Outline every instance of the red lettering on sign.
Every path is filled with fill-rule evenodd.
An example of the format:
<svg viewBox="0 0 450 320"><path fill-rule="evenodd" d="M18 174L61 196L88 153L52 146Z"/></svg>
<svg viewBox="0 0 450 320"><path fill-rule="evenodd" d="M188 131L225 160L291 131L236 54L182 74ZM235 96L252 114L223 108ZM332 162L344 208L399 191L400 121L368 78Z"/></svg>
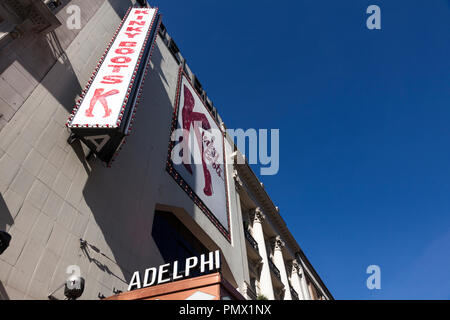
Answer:
<svg viewBox="0 0 450 320"><path fill-rule="evenodd" d="M142 29L142 27L138 27L134 28L133 27L129 27L128 26L127 31L132 32L143 32Z"/></svg>
<svg viewBox="0 0 450 320"><path fill-rule="evenodd" d="M135 52L136 51L130 48L119 48L115 50L115 53L124 55L131 54Z"/></svg>
<svg viewBox="0 0 450 320"><path fill-rule="evenodd" d="M118 45L121 47L136 47L137 43L138 42L131 42L123 41Z"/></svg>
<svg viewBox="0 0 450 320"><path fill-rule="evenodd" d="M129 32L125 33L128 37L129 38L134 38L136 35L140 35L140 33L134 33L136 34L128 33Z"/></svg>
<svg viewBox="0 0 450 320"><path fill-rule="evenodd" d="M148 10L137 10L136 9L135 14L149 14Z"/></svg>
<svg viewBox="0 0 450 320"><path fill-rule="evenodd" d="M118 56L120 57L115 57L111 58L111 62L119 64L129 63L131 60L131 58L124 56Z"/></svg>
<svg viewBox="0 0 450 320"><path fill-rule="evenodd" d="M121 70L121 68L126 68L129 66L127 65L109 65L107 66L113 68L112 72L115 73L119 73Z"/></svg>
<svg viewBox="0 0 450 320"><path fill-rule="evenodd" d="M144 21L131 21L130 20L129 25L135 25L144 26L146 22Z"/></svg>
<svg viewBox="0 0 450 320"><path fill-rule="evenodd" d="M119 90L114 89L105 93L103 88L100 88L95 90L94 95L91 100L89 109L87 109L85 113L87 117L94 117L93 113L92 112L97 102L100 102L104 108L105 114L103 118L109 117L111 114L112 110L108 108L108 103L106 99L109 96L114 95L119 93Z"/></svg>
<svg viewBox="0 0 450 320"><path fill-rule="evenodd" d="M113 75L109 76L105 76L103 77L103 81L100 82L103 84L117 84L122 83L123 76L117 75Z"/></svg>

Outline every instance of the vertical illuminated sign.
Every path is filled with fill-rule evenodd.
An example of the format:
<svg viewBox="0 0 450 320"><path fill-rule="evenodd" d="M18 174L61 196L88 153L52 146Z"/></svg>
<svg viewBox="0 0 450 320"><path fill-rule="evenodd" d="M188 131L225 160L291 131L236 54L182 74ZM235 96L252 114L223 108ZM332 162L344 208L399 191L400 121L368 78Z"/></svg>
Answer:
<svg viewBox="0 0 450 320"><path fill-rule="evenodd" d="M178 85L177 97L174 115L171 140L167 166L167 170L181 187L224 235L230 241L229 210L227 196L227 183L225 161L224 134L214 118L190 82L189 78L180 70Z"/></svg>
<svg viewBox="0 0 450 320"><path fill-rule="evenodd" d="M129 9L119 28L98 65L67 123L73 134L73 138L79 138L103 161L110 163L125 138L130 132L136 106L142 93L142 85L144 81L160 21L157 8L134 7Z"/></svg>

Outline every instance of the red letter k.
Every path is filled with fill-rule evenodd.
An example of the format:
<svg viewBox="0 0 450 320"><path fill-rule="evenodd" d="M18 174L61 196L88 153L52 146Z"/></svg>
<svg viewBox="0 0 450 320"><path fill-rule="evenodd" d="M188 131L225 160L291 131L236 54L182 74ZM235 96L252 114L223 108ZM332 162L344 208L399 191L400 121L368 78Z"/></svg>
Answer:
<svg viewBox="0 0 450 320"><path fill-rule="evenodd" d="M104 108L105 112L105 114L103 118L109 117L111 113L112 110L108 108L108 103L106 99L109 96L119 93L119 91L115 89L107 92L103 94L104 90L103 88L100 88L95 90L94 95L91 100L89 109L87 109L85 113L87 117L94 117L93 113L92 112L97 102L100 102Z"/></svg>

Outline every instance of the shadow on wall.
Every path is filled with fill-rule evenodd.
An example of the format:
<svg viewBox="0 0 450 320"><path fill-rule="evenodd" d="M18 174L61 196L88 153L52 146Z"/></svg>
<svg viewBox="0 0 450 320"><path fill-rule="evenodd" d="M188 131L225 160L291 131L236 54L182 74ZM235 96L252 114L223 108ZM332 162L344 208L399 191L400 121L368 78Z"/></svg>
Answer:
<svg viewBox="0 0 450 320"><path fill-rule="evenodd" d="M64 0L61 6L54 11L62 25L54 31L45 36L31 33L26 33L20 38L12 41L0 50L0 97L2 120L8 122L31 94L38 84L42 83L48 91L67 111L71 112L77 97L81 92L85 84L80 84L75 74L74 69L65 52L65 51L81 30L69 30L65 21L69 16L66 12L66 5L78 5L81 9L82 26L86 25L103 3L108 2L112 5L118 16L123 17L131 2L122 0L74 0L70 1ZM45 81L46 77L50 70L57 72L59 83Z"/></svg>
<svg viewBox="0 0 450 320"><path fill-rule="evenodd" d="M138 202L145 198L146 170L152 157L151 140L145 119L152 119L152 109L156 108L165 114L151 123L153 132L160 134L166 129L168 135L163 139L168 143L170 121L172 114L172 104L161 81L165 80L160 68L163 58L156 47L152 60L157 68L149 73L146 83L150 91L158 94L157 102L142 104L138 114L143 121L142 123L137 119L133 135L113 169L105 169L100 163L96 163L83 192L86 202L91 209L95 220L100 228L101 234L97 234L97 238L88 239L94 246L99 242L99 238L104 237L115 259L125 275L125 279L120 279L124 283L128 283L136 266L144 266L145 262L140 257L150 257L155 254L152 248L148 249L153 211L150 207L147 211L140 210ZM4 73L13 63L15 71L21 73L21 78L17 78L16 81L26 80L34 85L19 95L22 100L18 102L14 111L18 110L25 100L40 82L58 102L71 112L76 95L81 93L82 88L74 71L72 65L65 52L67 46L63 44L58 30L46 36L26 35L0 50L0 86L2 85ZM96 2L98 7L106 1L110 3L119 16L123 17L131 1L119 0L91 0L89 6L93 7ZM4 230L6 226L14 224L14 219L0 194L0 230ZM114 277L120 277L93 257L89 257L92 266ZM75 150L87 169L81 145L77 145ZM59 77L50 76L46 77L50 69ZM165 157L157 160L163 167L165 163ZM25 78L25 72L33 77L29 81ZM160 120L167 115L167 122ZM0 297L3 286L0 281ZM73 2L83 2L87 0L74 0ZM135 195L141 191L140 197ZM106 296L113 292L105 292ZM4 98L2 91L0 97ZM18 88L14 88L16 94Z"/></svg>
<svg viewBox="0 0 450 320"><path fill-rule="evenodd" d="M81 2L85 2L87 0L61 0L61 5L54 9L53 12L58 15L59 12L66 8L66 6L71 5L77 5L81 3ZM126 3L124 0L107 0L112 6L113 8L116 12L118 16L122 16L124 15L123 6L122 4L119 5L119 3ZM94 11L95 11L95 7L98 6L104 2L106 1L104 0L90 0L90 6L89 10ZM128 1L131 5L132 4L131 0Z"/></svg>
<svg viewBox="0 0 450 320"><path fill-rule="evenodd" d="M9 296L6 291L4 286L1 280L0 281L0 300L10 300Z"/></svg>
<svg viewBox="0 0 450 320"><path fill-rule="evenodd" d="M76 98L81 92L82 88L78 80L71 63L54 32L49 34L49 39L51 39L51 43L50 48L56 52L54 56L58 56L56 63L52 67L52 72L62 76L58 77L46 77L41 83L45 86L48 91L68 112L72 111ZM56 84L46 80L51 78L54 79L58 79L58 83Z"/></svg>
<svg viewBox="0 0 450 320"><path fill-rule="evenodd" d="M13 217L12 217L8 208L1 194L0 195L0 231L6 231L6 227L12 225L13 223ZM4 281L7 279L0 279L0 300L10 300L10 299L5 289L2 281Z"/></svg>
<svg viewBox="0 0 450 320"><path fill-rule="evenodd" d="M164 262L151 235L152 226L156 201L160 192L158 185L162 175L167 175L165 170L167 155L167 150L170 134L170 125L173 112L173 108L171 100L164 85L167 81L160 66L165 60L158 46L155 46L152 58L153 65L149 72L144 85L144 94L139 105L136 119L132 134L127 140L126 144L111 168L106 168L97 160L93 163L93 167L83 192L84 197L106 242L112 251L113 258L117 263L125 277L126 289L134 271L143 271L150 266L160 264ZM90 237L86 234L86 241L95 243L96 239ZM114 293L110 292L102 294L109 296Z"/></svg>
<svg viewBox="0 0 450 320"><path fill-rule="evenodd" d="M4 200L2 195L0 193L0 231L6 231L6 227L12 225L14 221L6 204Z"/></svg>

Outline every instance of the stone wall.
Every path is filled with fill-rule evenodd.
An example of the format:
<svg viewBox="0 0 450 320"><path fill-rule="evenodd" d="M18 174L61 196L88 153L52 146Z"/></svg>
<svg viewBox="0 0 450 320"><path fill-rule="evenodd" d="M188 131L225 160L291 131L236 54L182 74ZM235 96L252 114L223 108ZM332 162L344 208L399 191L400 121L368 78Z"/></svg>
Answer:
<svg viewBox="0 0 450 320"><path fill-rule="evenodd" d="M7 115L3 119L3 128L0 133L0 230L5 230L13 235L11 245L0 258L0 291L2 287L10 299L46 299L46 295L66 281L66 267L77 263L90 281L84 298L96 298L99 292L111 294L113 286L119 288L123 281L101 281L106 269L101 270L101 260L94 269L80 249L79 238L85 237L107 250L100 242L101 233L83 196L82 192L90 174L85 162L81 161L83 149L75 150L67 144L68 133L64 125L75 100L91 73L129 5L126 1L72 1L82 8L82 31L70 31L63 25L47 37L26 36L0 51L1 70L0 89L1 112ZM122 272L113 264L109 266L110 272L125 280ZM58 42L58 53L53 52L49 42L51 38ZM66 12L62 10L58 14L60 20ZM55 294L62 298L61 290Z"/></svg>
<svg viewBox="0 0 450 320"><path fill-rule="evenodd" d="M62 52L42 78L34 77L27 69L19 72L31 84L17 99L17 107L0 132L0 230L5 230L12 235L11 245L0 257L0 295L10 299L44 299L67 279L67 266L78 265L87 284L82 299L97 299L99 295L112 296L114 288L125 291L133 272L165 263L151 234L155 209L172 211L210 250L221 249L223 256L223 272L229 282L240 288L249 278L246 268L245 241L242 232L242 219L236 203L232 169L228 168L228 188L231 216L231 243L227 240L165 170L179 66L162 39L158 38L132 134L110 170L97 160L89 161L85 159L87 149L78 142L67 145L68 132L64 125L77 97L87 81L129 6L128 1L119 0L95 1L87 6L88 0L74 1L79 3L83 11L92 10L96 13L84 19L82 30L75 34L70 33L62 26L55 31L55 37L61 45ZM99 250L80 248L80 237ZM13 89L12 81L22 82L11 75L7 83ZM60 299L64 298L61 288L53 295ZM3 102L6 95L0 92ZM229 157L231 149L226 152Z"/></svg>
<svg viewBox="0 0 450 320"><path fill-rule="evenodd" d="M0 116L0 130L8 123L16 112L20 108L58 60L60 57L64 60L68 69L70 67L65 56L65 50L67 50L81 30L75 29L71 30L66 25L67 18L70 16L67 10L71 5L78 5L81 9L81 23L82 27L93 25L88 23L105 0L92 0L88 1L78 0L66 1L61 2L64 4L55 10L55 14L62 24L62 25L48 35L39 35L35 33L26 33L20 38L10 42L5 46L0 49ZM103 33L93 35L98 40L107 35L110 31L115 19L103 20ZM109 1L117 10L116 14L120 14L124 7L127 6L127 1L119 5L119 1ZM54 87L47 87L48 91L52 92Z"/></svg>

